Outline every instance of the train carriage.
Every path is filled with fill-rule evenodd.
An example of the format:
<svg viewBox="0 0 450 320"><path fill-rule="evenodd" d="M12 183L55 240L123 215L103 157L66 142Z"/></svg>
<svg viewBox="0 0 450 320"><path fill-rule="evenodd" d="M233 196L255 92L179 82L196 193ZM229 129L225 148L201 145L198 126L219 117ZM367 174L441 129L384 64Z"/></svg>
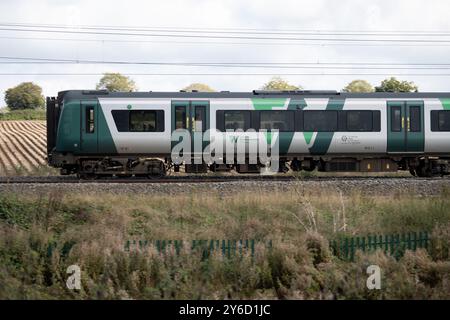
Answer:
<svg viewBox="0 0 450 320"><path fill-rule="evenodd" d="M84 91L74 90L60 92L56 98L47 98L47 148L49 165L61 168L61 174L78 174L84 178L92 178L103 175L137 175L158 176L163 175L170 169L177 171L182 167L189 173L203 173L209 170L235 170L241 173L260 172L265 163L238 163L235 157L239 156L238 152L233 155L233 159L222 159L223 163L202 161L193 163L174 163L171 154L174 143L172 137L175 130L184 129L192 134L191 139L196 135L203 135L202 150L211 141L236 141L249 138L255 132L263 132L268 141L275 132L279 145L279 171L311 170L357 172L393 172L399 170L408 170L414 175L423 176L444 175L448 173L448 161L450 157L450 93L370 93L358 94L329 91L255 91L247 93L229 92L206 93L194 92L128 92ZM190 154L193 158L198 156L192 149ZM246 150L244 158L249 158Z"/></svg>

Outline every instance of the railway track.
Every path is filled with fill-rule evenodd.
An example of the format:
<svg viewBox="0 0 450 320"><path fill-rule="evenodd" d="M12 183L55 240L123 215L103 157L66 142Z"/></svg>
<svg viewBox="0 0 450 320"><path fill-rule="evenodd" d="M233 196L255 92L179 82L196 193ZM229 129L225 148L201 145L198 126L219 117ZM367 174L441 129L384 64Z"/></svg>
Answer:
<svg viewBox="0 0 450 320"><path fill-rule="evenodd" d="M152 179L144 178L120 178L112 177L89 180L81 180L75 177L49 176L51 177L0 177L0 184L84 184L101 183L105 184L112 183L128 184L139 183L151 184L160 183L211 183L234 182L296 182L294 181L302 182L315 181L319 182L334 181L359 181L375 179L389 181L389 180L406 181L428 181L432 180L441 181L450 181L449 177L420 178L411 176L368 176L314 177L303 177L301 178L293 176L170 176L162 178L156 178Z"/></svg>

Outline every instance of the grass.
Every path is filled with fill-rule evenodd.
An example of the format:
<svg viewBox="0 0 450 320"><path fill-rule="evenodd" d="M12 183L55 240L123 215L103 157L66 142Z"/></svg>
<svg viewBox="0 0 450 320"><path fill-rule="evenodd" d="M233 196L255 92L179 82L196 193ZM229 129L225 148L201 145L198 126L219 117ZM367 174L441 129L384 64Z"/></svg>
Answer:
<svg viewBox="0 0 450 320"><path fill-rule="evenodd" d="M43 108L32 109L16 110L10 110L6 108L0 110L0 121L13 120L46 120L46 110Z"/></svg>
<svg viewBox="0 0 450 320"><path fill-rule="evenodd" d="M450 198L445 190L440 196L424 198L406 195L379 197L356 194L345 196L312 190L308 193L300 189L287 193L253 193L246 191L234 196L196 194L175 196L133 196L102 194L88 195L56 193L36 194L33 198L10 194L0 194L0 298L39 299L45 298L84 299L222 299L263 298L296 299L450 299ZM344 262L332 256L328 247L328 239L343 236L417 231L427 230L432 234L433 244L429 251L408 252L399 261L380 252L369 254L358 253L354 262ZM273 240L273 250L258 245L254 258L247 255L227 259L218 254L204 260L197 254L183 250L179 256L158 254L153 250L134 250L127 252L124 248L126 241L131 239L153 240L160 239L254 239L262 242ZM82 271L82 291L71 291L65 288L67 266L78 263ZM382 290L371 291L366 288L366 266L377 263L382 269ZM48 251L48 243L57 243L57 248L51 256Z"/></svg>

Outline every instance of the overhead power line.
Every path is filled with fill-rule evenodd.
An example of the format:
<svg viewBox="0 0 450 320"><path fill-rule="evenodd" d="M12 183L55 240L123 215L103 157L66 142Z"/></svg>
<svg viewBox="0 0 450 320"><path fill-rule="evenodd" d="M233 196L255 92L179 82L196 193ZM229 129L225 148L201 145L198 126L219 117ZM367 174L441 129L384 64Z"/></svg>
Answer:
<svg viewBox="0 0 450 320"><path fill-rule="evenodd" d="M90 35L124 36L151 37L159 38L163 37L174 38L210 39L225 39L234 40L238 39L249 40L262 40L285 41L321 41L344 42L371 42L412 43L450 43L450 39L394 39L378 38L374 39L362 38L338 38L306 37L289 37L249 36L239 36L217 35L182 34L160 33L112 32L65 30L42 29L19 27L0 27L0 31L28 32L47 33L77 34Z"/></svg>
<svg viewBox="0 0 450 320"><path fill-rule="evenodd" d="M138 65L161 66L205 67L236 68L265 68L288 69L341 69L382 70L450 70L450 63L393 63L371 62L256 62L252 61L248 62L187 62L137 61L116 61L94 60L65 59L49 58L17 57L9 56L0 56L0 64L97 64ZM1 59L6 60L8 61L1 61Z"/></svg>
<svg viewBox="0 0 450 320"><path fill-rule="evenodd" d="M377 47L381 46L386 47L419 47L423 46L430 47L445 47L450 46L450 44L442 43L362 43L349 43L329 42L325 43L317 42L272 42L266 41L262 42L248 41L189 41L167 40L160 40L154 39L150 40L136 39L122 39L104 38L100 39L82 38L69 38L37 37L0 36L0 39L17 40L46 41L84 42L95 42L103 44L106 43L125 44L136 43L141 45L144 44L164 44L187 45L205 45L209 46L214 45L231 45L238 46L242 45L261 46L316 46L324 47L333 46L358 47Z"/></svg>
<svg viewBox="0 0 450 320"><path fill-rule="evenodd" d="M58 24L44 24L22 23L10 23L0 22L0 26L13 27L41 28L56 29L76 29L126 31L135 31L146 32L150 31L157 32L183 33L218 34L262 34L285 35L359 35L378 36L382 35L389 36L450 36L450 31L411 31L399 30L395 31L383 30L345 30L297 29L274 29L228 28L207 28L181 27L155 26L151 27L133 26L112 26L90 25L80 25L74 26Z"/></svg>

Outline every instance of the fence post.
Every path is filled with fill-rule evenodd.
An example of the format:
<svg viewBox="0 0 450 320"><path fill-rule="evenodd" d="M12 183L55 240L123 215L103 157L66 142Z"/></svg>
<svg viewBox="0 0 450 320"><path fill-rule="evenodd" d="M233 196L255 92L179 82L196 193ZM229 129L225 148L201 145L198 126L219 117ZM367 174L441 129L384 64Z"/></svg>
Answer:
<svg viewBox="0 0 450 320"><path fill-rule="evenodd" d="M428 249L428 241L429 243L428 232L426 231L424 231L424 239L425 243L424 248L427 249Z"/></svg>
<svg viewBox="0 0 450 320"><path fill-rule="evenodd" d="M394 235L390 235L390 255L393 255L394 251Z"/></svg>
<svg viewBox="0 0 450 320"><path fill-rule="evenodd" d="M407 237L407 241L406 239L407 243L407 249L410 250L411 250L411 232L408 232Z"/></svg>
<svg viewBox="0 0 450 320"><path fill-rule="evenodd" d="M353 261L354 259L354 239L352 236L350 243L350 260Z"/></svg>
<svg viewBox="0 0 450 320"><path fill-rule="evenodd" d="M349 249L348 246L348 238L345 238L344 247L344 253L345 259L348 259L349 250L347 249Z"/></svg>
<svg viewBox="0 0 450 320"><path fill-rule="evenodd" d="M419 232L418 242L418 246L419 248L423 248L423 236L422 232Z"/></svg>
<svg viewBox="0 0 450 320"><path fill-rule="evenodd" d="M388 235L385 235L384 240L384 250L385 254L387 254L389 249L389 246Z"/></svg>

